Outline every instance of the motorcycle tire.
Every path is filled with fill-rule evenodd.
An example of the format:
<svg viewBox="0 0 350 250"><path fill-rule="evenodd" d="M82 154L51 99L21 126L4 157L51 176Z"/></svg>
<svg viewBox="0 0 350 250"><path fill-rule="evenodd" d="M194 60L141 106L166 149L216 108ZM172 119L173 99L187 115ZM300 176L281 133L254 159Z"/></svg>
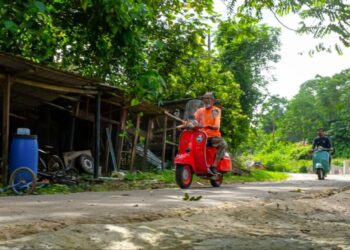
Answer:
<svg viewBox="0 0 350 250"><path fill-rule="evenodd" d="M79 155L75 161L79 168L83 171L89 174L93 174L94 172L94 159L90 156L86 154L81 154L80 157Z"/></svg>
<svg viewBox="0 0 350 250"><path fill-rule="evenodd" d="M179 187L183 189L185 189L189 188L192 182L193 174L191 167L188 165L177 165L176 168L176 181Z"/></svg>
<svg viewBox="0 0 350 250"><path fill-rule="evenodd" d="M214 187L220 187L222 185L223 181L223 174L221 174L214 179L210 179L210 184Z"/></svg>

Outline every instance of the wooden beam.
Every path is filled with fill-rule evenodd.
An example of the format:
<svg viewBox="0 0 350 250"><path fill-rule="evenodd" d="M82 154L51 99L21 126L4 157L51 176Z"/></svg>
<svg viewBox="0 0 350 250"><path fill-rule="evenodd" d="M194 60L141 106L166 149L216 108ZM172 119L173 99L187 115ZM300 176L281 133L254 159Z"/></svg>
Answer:
<svg viewBox="0 0 350 250"><path fill-rule="evenodd" d="M29 86L37 88L40 88L52 91L63 92L71 93L84 94L96 94L97 92L96 90L88 89L82 89L70 87L56 85L40 82L26 79L20 78L16 77L18 78L13 79L13 82ZM4 79L7 77L0 73L0 79Z"/></svg>
<svg viewBox="0 0 350 250"><path fill-rule="evenodd" d="M136 151L136 147L139 137L139 132L141 117L141 113L138 113L136 119L136 125L134 137L133 143L132 145L131 156L130 171L133 172L136 170L135 163Z"/></svg>
<svg viewBox="0 0 350 250"><path fill-rule="evenodd" d="M3 93L3 106L2 111L3 109L2 120L2 183L7 186L8 176L8 167L9 141L9 137L10 115L10 108L11 86L11 82L12 80L10 75L6 75L6 78L2 85Z"/></svg>
<svg viewBox="0 0 350 250"><path fill-rule="evenodd" d="M160 129L153 131L153 134L157 134L164 133L164 129ZM165 130L167 131L173 131L173 127L170 127Z"/></svg>
<svg viewBox="0 0 350 250"><path fill-rule="evenodd" d="M123 105L121 103L110 101L111 100L102 99L101 101L104 103L112 104L112 105L120 107ZM95 97L96 96L90 95L85 95L88 97L94 99Z"/></svg>
<svg viewBox="0 0 350 250"><path fill-rule="evenodd" d="M167 129L167 120L168 122L167 118L169 117L165 116L164 117L163 131L162 150L162 169L165 169L165 161L166 149Z"/></svg>
<svg viewBox="0 0 350 250"><path fill-rule="evenodd" d="M170 118L177 121L183 123L181 122L185 122L183 120L176 116L175 116L167 111L164 111L164 114Z"/></svg>
<svg viewBox="0 0 350 250"><path fill-rule="evenodd" d="M73 111L59 105L55 104L51 102L43 101L44 104L48 105L61 110L68 112L72 114L73 114Z"/></svg>
<svg viewBox="0 0 350 250"><path fill-rule="evenodd" d="M27 118L26 117L11 113L10 112L10 116L21 120L27 120Z"/></svg>
<svg viewBox="0 0 350 250"><path fill-rule="evenodd" d="M166 140L166 144L168 144L174 146L178 146L178 144L171 141Z"/></svg>
<svg viewBox="0 0 350 250"><path fill-rule="evenodd" d="M125 133L125 126L127 115L127 109L123 109L121 114L120 123L120 131L122 135L121 137L119 133L117 135L119 139L118 140L118 145L116 145L116 149L117 165L117 171L121 170L120 169L120 165L122 156L122 151L124 142L124 138L123 134Z"/></svg>
<svg viewBox="0 0 350 250"><path fill-rule="evenodd" d="M176 137L177 133L176 122L174 119L173 124L173 130L172 139L174 144L172 150L172 160L176 159L175 158L176 150L178 146L176 143L176 139L177 139Z"/></svg>
<svg viewBox="0 0 350 250"><path fill-rule="evenodd" d="M108 172L109 162L110 147L109 144L108 137L112 131L112 126L110 123L105 129L106 134L105 149L104 162L103 173L107 173Z"/></svg>
<svg viewBox="0 0 350 250"><path fill-rule="evenodd" d="M80 100L80 98L77 98L65 95L59 95L59 97L65 99L75 102L79 102Z"/></svg>
<svg viewBox="0 0 350 250"><path fill-rule="evenodd" d="M149 117L148 120L147 132L146 134L144 148L143 157L142 170L145 171L146 169L147 164L148 150L150 142L152 138L153 119L152 117L151 117Z"/></svg>
<svg viewBox="0 0 350 250"><path fill-rule="evenodd" d="M88 121L95 122L95 115L92 114L86 115L79 114L79 115L74 116L80 119ZM120 122L113 120L110 119L103 116L100 117L101 121L115 125L119 125L120 123Z"/></svg>

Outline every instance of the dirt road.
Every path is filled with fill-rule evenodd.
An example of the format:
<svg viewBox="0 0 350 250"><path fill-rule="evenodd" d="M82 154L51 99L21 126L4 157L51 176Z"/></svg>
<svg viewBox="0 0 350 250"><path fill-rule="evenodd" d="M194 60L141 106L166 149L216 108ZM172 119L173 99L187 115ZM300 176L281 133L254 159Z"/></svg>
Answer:
<svg viewBox="0 0 350 250"><path fill-rule="evenodd" d="M65 195L10 197L0 198L0 249L164 249L350 249L350 177L330 176L324 181L317 181L315 175L293 175L291 180L277 183L258 183L225 185L218 189L197 183L194 188L187 190L171 189L94 193L81 193ZM203 196L199 201L183 201L185 191L191 196Z"/></svg>

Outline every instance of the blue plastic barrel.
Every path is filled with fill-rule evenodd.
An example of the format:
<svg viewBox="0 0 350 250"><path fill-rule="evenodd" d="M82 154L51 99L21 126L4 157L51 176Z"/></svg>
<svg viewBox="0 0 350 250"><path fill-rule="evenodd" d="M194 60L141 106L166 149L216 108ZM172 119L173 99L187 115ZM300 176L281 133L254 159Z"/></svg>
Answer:
<svg viewBox="0 0 350 250"><path fill-rule="evenodd" d="M36 135L23 135L15 134L12 139L10 147L9 168L9 177L12 172L21 167L27 167L31 169L37 175L38 165L38 143Z"/></svg>

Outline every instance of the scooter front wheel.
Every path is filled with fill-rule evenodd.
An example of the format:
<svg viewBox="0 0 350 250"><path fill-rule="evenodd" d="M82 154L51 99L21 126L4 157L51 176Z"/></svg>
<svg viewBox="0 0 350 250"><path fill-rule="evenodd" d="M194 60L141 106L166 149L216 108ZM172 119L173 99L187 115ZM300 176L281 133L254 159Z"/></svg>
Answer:
<svg viewBox="0 0 350 250"><path fill-rule="evenodd" d="M319 180L324 180L325 179L324 170L319 168L317 170L317 175Z"/></svg>
<svg viewBox="0 0 350 250"><path fill-rule="evenodd" d="M223 174L218 175L215 179L210 179L210 182L213 187L220 187L222 185L223 181Z"/></svg>
<svg viewBox="0 0 350 250"><path fill-rule="evenodd" d="M193 173L190 165L177 165L176 168L176 181L179 187L183 189L184 189L188 188L191 184L192 183Z"/></svg>

